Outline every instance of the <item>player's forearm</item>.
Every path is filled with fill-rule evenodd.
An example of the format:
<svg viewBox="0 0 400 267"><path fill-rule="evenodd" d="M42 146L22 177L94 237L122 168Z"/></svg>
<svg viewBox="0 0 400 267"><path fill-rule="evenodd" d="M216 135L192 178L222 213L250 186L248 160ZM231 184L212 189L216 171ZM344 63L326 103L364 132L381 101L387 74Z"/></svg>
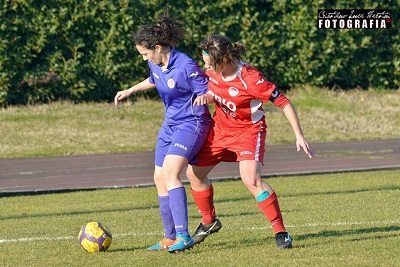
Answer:
<svg viewBox="0 0 400 267"><path fill-rule="evenodd" d="M296 112L293 107L291 103L288 103L283 109L283 111L288 120L289 121L296 136L296 138L299 137L303 136L303 134L298 117Z"/></svg>
<svg viewBox="0 0 400 267"><path fill-rule="evenodd" d="M149 77L141 82L135 85L128 89L130 95L134 93L149 90L155 88L155 84L151 83L150 84Z"/></svg>

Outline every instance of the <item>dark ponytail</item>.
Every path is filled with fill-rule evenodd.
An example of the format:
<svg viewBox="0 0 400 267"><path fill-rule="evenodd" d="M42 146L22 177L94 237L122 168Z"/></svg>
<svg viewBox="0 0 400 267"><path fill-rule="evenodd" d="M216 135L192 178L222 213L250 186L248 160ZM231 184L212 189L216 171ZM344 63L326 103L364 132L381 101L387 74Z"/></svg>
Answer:
<svg viewBox="0 0 400 267"><path fill-rule="evenodd" d="M199 48L207 53L210 57L210 62L214 69L219 65L223 63L232 64L238 64L241 60L241 56L245 51L244 45L239 42L232 43L230 39L224 36L215 34L209 36L204 40L200 43Z"/></svg>

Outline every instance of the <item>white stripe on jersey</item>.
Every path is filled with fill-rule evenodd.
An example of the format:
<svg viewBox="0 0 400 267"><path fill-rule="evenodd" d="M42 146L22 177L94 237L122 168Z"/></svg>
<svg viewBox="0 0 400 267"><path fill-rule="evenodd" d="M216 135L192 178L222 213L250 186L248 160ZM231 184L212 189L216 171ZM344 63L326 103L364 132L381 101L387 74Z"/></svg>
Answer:
<svg viewBox="0 0 400 267"><path fill-rule="evenodd" d="M199 126L199 117L197 116L196 115L194 111L194 108L192 103L191 101L190 110L191 108L191 113L194 117L196 120L196 126L195 130L197 130ZM195 93L192 93L192 95L191 99L194 99Z"/></svg>
<svg viewBox="0 0 400 267"><path fill-rule="evenodd" d="M239 65L238 69L237 70L236 74L241 81L246 90L248 90L248 86L247 85L243 79L241 75L243 64L243 63L242 61Z"/></svg>
<svg viewBox="0 0 400 267"><path fill-rule="evenodd" d="M260 161L260 154L261 138L261 132L258 132L257 137L256 148L255 155L255 159L256 161Z"/></svg>
<svg viewBox="0 0 400 267"><path fill-rule="evenodd" d="M251 113L251 118L253 123L255 123L261 120L264 115L264 112L261 110L258 109L262 106L262 101L257 99L252 99L250 103Z"/></svg>

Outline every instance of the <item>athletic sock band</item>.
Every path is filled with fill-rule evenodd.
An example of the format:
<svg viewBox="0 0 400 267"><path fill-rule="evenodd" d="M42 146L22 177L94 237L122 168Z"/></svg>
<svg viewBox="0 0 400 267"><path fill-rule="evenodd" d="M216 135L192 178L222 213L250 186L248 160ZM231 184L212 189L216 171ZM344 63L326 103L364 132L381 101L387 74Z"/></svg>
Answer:
<svg viewBox="0 0 400 267"><path fill-rule="evenodd" d="M259 203L267 199L270 195L268 191L263 191L259 193L255 198L258 203Z"/></svg>

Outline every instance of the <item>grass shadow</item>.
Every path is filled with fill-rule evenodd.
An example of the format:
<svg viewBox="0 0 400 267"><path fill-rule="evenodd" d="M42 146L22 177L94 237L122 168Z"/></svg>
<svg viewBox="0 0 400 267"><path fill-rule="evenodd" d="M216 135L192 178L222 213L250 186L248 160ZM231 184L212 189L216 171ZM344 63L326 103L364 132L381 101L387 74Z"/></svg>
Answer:
<svg viewBox="0 0 400 267"><path fill-rule="evenodd" d="M229 242L221 241L215 241L211 244L207 244L207 246L211 247L212 246L214 251L215 250L219 250L221 251L229 249L248 248L265 246L265 244L274 244L275 240L271 237L266 236L265 238L261 238L257 239L250 237L248 238L244 237L239 240L235 240L235 241L230 240Z"/></svg>
<svg viewBox="0 0 400 267"><path fill-rule="evenodd" d="M137 250L147 250L147 246L141 246L137 247L133 246L131 247L125 248L121 248L111 249L111 247L108 251L107 249L107 253L111 253L126 252L131 252Z"/></svg>
<svg viewBox="0 0 400 267"><path fill-rule="evenodd" d="M262 214L260 211L256 211L252 212L241 212L229 214L223 213L217 213L218 217L221 218L232 217L249 216L259 214L263 215ZM191 215L190 218L193 219L200 219L202 218L199 214L197 215Z"/></svg>
<svg viewBox="0 0 400 267"><path fill-rule="evenodd" d="M389 226L387 227L377 227L358 229L343 230L333 231L322 231L318 233L299 235L294 235L294 244L293 249L300 248L305 248L322 246L326 245L326 240L319 240L317 239L323 237L330 238L335 238L346 237L354 235L356 237L349 239L344 240L339 238L339 242L354 242L375 239L398 238L400 234L396 235L387 235L387 233L395 232L400 231L400 226ZM226 242L221 240L215 241L212 243L208 243L207 246L213 247L213 250L222 250L242 248L246 248L257 247L274 244L274 237L266 235L266 238L257 238L251 237L247 238L245 237L240 240L238 240ZM310 239L314 239L318 242L311 244L297 244L296 241L303 241ZM360 237L361 234L375 234L374 236L370 236Z"/></svg>
<svg viewBox="0 0 400 267"><path fill-rule="evenodd" d="M384 186L386 187L368 188L362 189L348 190L336 191L316 192L296 193L288 194L282 193L281 195L278 191L278 198L281 197L283 198L288 197L310 196L327 195L333 195L361 193L367 192L384 191L389 191L400 190L400 186ZM248 200L252 200L252 198L249 194L248 196L244 196L221 199L214 199L214 203L238 202L241 201Z"/></svg>
<svg viewBox="0 0 400 267"><path fill-rule="evenodd" d="M104 209L96 210L84 210L64 212L48 213L26 214L21 214L17 215L0 217L0 221L10 220L15 219L25 219L46 217L65 216L72 215L95 214L101 212L119 212L141 210L154 209L158 209L158 203L153 205L146 205L137 207L127 208ZM399 190L400 188L399 186L385 186L387 187L370 188L354 190L337 191L317 192L300 193L292 194L281 194L280 197L316 196L321 195L344 194L349 194L365 192L386 191ZM213 200L217 207L218 203L234 202L238 202L247 200L251 201L252 199L250 195L245 195L247 196ZM189 202L189 206L195 206L193 202ZM242 215L251 215L249 214L243 213ZM223 215L226 216L236 216L234 215Z"/></svg>
<svg viewBox="0 0 400 267"><path fill-rule="evenodd" d="M144 206L135 207L129 208L124 208L108 209L92 210L88 210L72 211L68 212L48 213L27 214L23 214L11 216L0 217L0 221L10 220L15 219L28 219L35 218L48 217L67 216L71 215L71 216L87 214L95 214L107 212L114 212L135 211L153 209L158 209L158 205L146 205Z"/></svg>
<svg viewBox="0 0 400 267"><path fill-rule="evenodd" d="M363 234L374 233L389 232L400 231L400 226L388 226L386 227L380 227L364 228L360 229L338 230L334 230L322 231L318 233L313 233L301 235L296 235L296 240L300 240L299 241L308 239L312 238L329 237L340 237L352 235L358 235Z"/></svg>
<svg viewBox="0 0 400 267"><path fill-rule="evenodd" d="M295 236L294 240L300 241L310 239L321 237L329 237L338 238L336 241L341 242L354 242L361 241L378 239L399 238L400 234L394 235L387 235L388 233L400 231L400 226L388 226L386 227L378 227L358 229L349 230L331 231L322 231L318 233L299 235ZM326 241L317 242L312 244L305 244L295 245L295 247L302 248L307 248L311 247L322 246L326 244ZM357 235L359 236L349 239L338 239L344 237L352 236L353 235ZM358 237L363 234L376 234L371 236ZM334 242L335 241L331 241L329 242Z"/></svg>
<svg viewBox="0 0 400 267"><path fill-rule="evenodd" d="M346 194L361 193L367 192L382 191L390 191L399 190L400 186L383 186L385 187L370 188L360 189L350 190L336 191L316 192L299 193L293 194L283 194L280 196L285 197L290 197L307 196L326 195L334 195Z"/></svg>

